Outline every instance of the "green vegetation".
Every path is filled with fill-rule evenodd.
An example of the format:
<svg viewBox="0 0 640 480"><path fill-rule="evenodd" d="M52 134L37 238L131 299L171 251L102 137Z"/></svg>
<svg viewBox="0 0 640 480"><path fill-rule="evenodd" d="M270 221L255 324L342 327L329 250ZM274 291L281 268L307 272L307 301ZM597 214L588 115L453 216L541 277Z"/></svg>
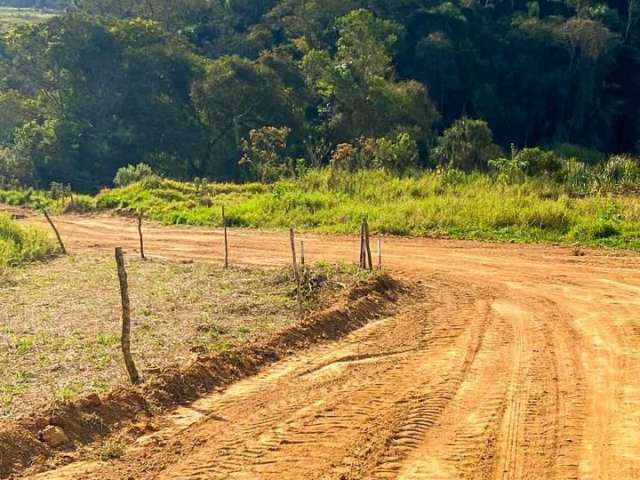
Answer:
<svg viewBox="0 0 640 480"><path fill-rule="evenodd" d="M44 258L50 255L54 252L54 247L47 235L40 230L30 227L22 227L12 220L6 215L0 213L0 272L10 267L19 265Z"/></svg>
<svg viewBox="0 0 640 480"><path fill-rule="evenodd" d="M107 462L111 460L115 460L121 458L124 454L124 446L117 442L107 442L101 449L99 453L99 459L103 462Z"/></svg>
<svg viewBox="0 0 640 480"><path fill-rule="evenodd" d="M44 22L52 18L54 14L49 12L45 12L38 10L27 8L22 8L4 7L0 2L0 35L23 25L29 25Z"/></svg>
<svg viewBox="0 0 640 480"><path fill-rule="evenodd" d="M430 0L178 0L79 0L68 2L55 0L37 5L67 8L46 22L18 27L0 36L0 169L0 202L50 208L55 211L140 210L160 222L209 225L220 223L218 204L226 203L232 225L254 227L297 227L329 232L353 232L364 214L378 232L527 241L555 241L636 247L640 164L633 155L640 153L640 0L538 1L504 3ZM12 0L12 5L33 6L34 0Z"/></svg>
<svg viewBox="0 0 640 480"><path fill-rule="evenodd" d="M459 170L442 168L399 176L381 169L350 172L328 168L307 170L295 178L279 180L271 184L254 183L238 184L209 183L204 181L185 183L153 176L122 188L104 190L94 197L83 197L84 210L142 212L150 219L169 224L221 226L220 205L225 204L227 221L231 226L257 228L295 228L328 233L357 233L362 217L367 216L372 230L385 234L427 236L526 242L556 242L640 249L640 203L636 195L640 182L640 170L636 161L623 157L613 157L603 165L589 167L574 160L561 160L537 148L513 152L511 158L495 159L493 173L465 173ZM62 212L72 204L49 201ZM3 192L6 198L21 199L19 192ZM40 202L47 196L43 191L30 196ZM534 177L527 172L539 172Z"/></svg>
<svg viewBox="0 0 640 480"><path fill-rule="evenodd" d="M368 216L372 230L387 234L448 236L469 239L568 242L636 248L640 247L640 204L636 197L612 196L605 193L584 197L564 186L544 178L528 178L516 183L505 183L482 173L466 174L456 170L438 170L400 178L381 170L362 171L350 173L327 170L312 170L297 179L279 181L269 186L258 184L237 185L212 184L205 187L168 180L154 180L135 184L123 189L105 190L96 197L96 208L102 209L140 210L153 219L167 223L199 225L220 225L219 204L226 204L228 222L233 226L265 228L285 228L293 225L299 228L331 233L357 233L361 217Z"/></svg>
<svg viewBox="0 0 640 480"><path fill-rule="evenodd" d="M640 154L640 60L640 1L591 0L587 2L541 0L508 2L421 0L106 0L3 0L0 5L65 8L46 22L17 26L0 37L0 184L45 189L53 182L71 186L74 191L95 193L112 183L118 169L143 163L162 176L190 181L200 177L224 181L273 181L299 176L300 170L332 165L337 169L383 168L394 173L439 166L486 171L491 160L507 180L516 164L504 156L512 144L519 148L537 146L591 166L613 153Z"/></svg>

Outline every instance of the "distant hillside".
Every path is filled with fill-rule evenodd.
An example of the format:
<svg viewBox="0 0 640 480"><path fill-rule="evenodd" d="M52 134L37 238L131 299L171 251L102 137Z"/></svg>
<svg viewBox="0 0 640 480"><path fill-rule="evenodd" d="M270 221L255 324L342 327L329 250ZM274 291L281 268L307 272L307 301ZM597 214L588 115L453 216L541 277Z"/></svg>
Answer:
<svg viewBox="0 0 640 480"><path fill-rule="evenodd" d="M528 175L557 174L566 158L580 161L570 166L575 173L602 162L610 153L640 154L640 0L531 0L189 0L66 0L67 12L0 41L0 182L49 187L52 182L71 184L76 190L95 191L112 182L119 168L142 163L165 175L181 179L272 180L296 174L310 165L352 170L380 167L399 173L417 168L453 167L465 171L498 169L511 179L521 169ZM63 6L63 0L0 0L0 5ZM620 178L617 167L635 170L635 160L611 165L610 176ZM52 13L32 8L29 13ZM533 146L539 150L517 154Z"/></svg>
<svg viewBox="0 0 640 480"><path fill-rule="evenodd" d="M0 0L0 7L30 8L37 9L44 9L61 10L65 8L69 5L69 0Z"/></svg>
<svg viewBox="0 0 640 480"><path fill-rule="evenodd" d="M31 24L43 22L51 18L57 14L51 10L44 10L29 8L21 8L0 6L0 33L6 32L18 26L26 24Z"/></svg>

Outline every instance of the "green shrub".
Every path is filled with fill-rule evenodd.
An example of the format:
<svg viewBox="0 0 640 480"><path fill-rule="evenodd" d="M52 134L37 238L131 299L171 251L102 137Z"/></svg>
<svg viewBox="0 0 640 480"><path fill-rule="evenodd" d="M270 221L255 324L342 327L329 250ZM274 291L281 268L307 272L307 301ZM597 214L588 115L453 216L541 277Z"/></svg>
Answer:
<svg viewBox="0 0 640 480"><path fill-rule="evenodd" d="M611 157L603 164L598 168L595 177L598 190L603 193L623 193L636 192L640 191L640 165L637 159L624 155L617 155Z"/></svg>
<svg viewBox="0 0 640 480"><path fill-rule="evenodd" d="M410 134L406 133L400 133L394 138L380 138L376 141L374 157L374 167L383 168L391 172L402 173L409 169L417 166L418 154L418 149L417 144Z"/></svg>
<svg viewBox="0 0 640 480"><path fill-rule="evenodd" d="M528 176L552 175L558 173L562 168L562 162L560 158L555 155L553 151L546 151L537 147L535 148L525 148L517 152L517 159L525 165L525 170Z"/></svg>
<svg viewBox="0 0 640 480"><path fill-rule="evenodd" d="M438 165L456 168L466 171L487 170L489 160L499 158L501 154L500 148L493 141L493 135L486 121L462 118L453 123L438 139L432 154L432 158Z"/></svg>
<svg viewBox="0 0 640 480"><path fill-rule="evenodd" d="M136 165L130 165L120 168L117 172L113 182L116 187L124 187L149 177L154 176L154 172L150 166L144 163L140 163Z"/></svg>
<svg viewBox="0 0 640 480"><path fill-rule="evenodd" d="M22 227L12 220L5 214L0 214L0 269L16 266L29 262L45 258L54 252L54 247L48 236L40 230L33 227Z"/></svg>
<svg viewBox="0 0 640 480"><path fill-rule="evenodd" d="M419 153L417 143L409 133L404 132L394 136L375 138L361 138L354 144L339 144L333 153L331 160L331 166L334 171L344 171L354 173L361 170L374 169L383 169L389 172L402 173L417 166Z"/></svg>
<svg viewBox="0 0 640 480"><path fill-rule="evenodd" d="M585 195L591 192L594 184L594 178L593 171L585 164L575 159L571 158L563 162L560 175L560 179L570 193L574 195Z"/></svg>
<svg viewBox="0 0 640 480"><path fill-rule="evenodd" d="M569 238L576 241L586 242L606 239L620 235L621 232L619 226L611 220L599 219L593 221L586 221L575 225L569 233Z"/></svg>
<svg viewBox="0 0 640 480"><path fill-rule="evenodd" d="M500 158L489 160L489 167L497 173L496 179L498 183L507 184L521 183L525 179L526 173L526 169L528 165L525 161L520 160L513 145L512 146L512 153L510 158Z"/></svg>
<svg viewBox="0 0 640 480"><path fill-rule="evenodd" d="M598 150L588 148L577 145L566 143L558 144L553 147L553 151L558 158L565 159L575 159L587 165L596 165L602 162L606 159L606 155Z"/></svg>

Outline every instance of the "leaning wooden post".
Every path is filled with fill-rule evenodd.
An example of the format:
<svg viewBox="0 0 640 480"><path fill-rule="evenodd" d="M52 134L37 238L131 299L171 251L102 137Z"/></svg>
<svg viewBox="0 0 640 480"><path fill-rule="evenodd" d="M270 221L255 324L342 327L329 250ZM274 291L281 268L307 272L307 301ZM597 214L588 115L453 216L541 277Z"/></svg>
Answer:
<svg viewBox="0 0 640 480"><path fill-rule="evenodd" d="M226 223L225 208L223 204L221 208L222 214L222 221L224 233L224 269L228 269L229 265L228 242L227 221Z"/></svg>
<svg viewBox="0 0 640 480"><path fill-rule="evenodd" d="M139 237L140 251L141 257L144 261L146 259L144 249L144 245L142 229L143 216L142 212L138 212L138 229Z"/></svg>
<svg viewBox="0 0 640 480"><path fill-rule="evenodd" d="M364 240L366 252L366 263L368 263L368 269L373 271L372 254L370 244L370 239L368 222L365 218L364 223Z"/></svg>
<svg viewBox="0 0 640 480"><path fill-rule="evenodd" d="M122 247L115 248L115 256L117 267L121 294L122 312L122 328L121 345L125 364L131 383L135 385L139 384L141 380L132 357L130 347L130 330L131 326L130 311L130 303L129 299L127 275L124 262Z"/></svg>
<svg viewBox="0 0 640 480"><path fill-rule="evenodd" d="M382 270L382 241L383 240L379 239L377 241L377 247L378 265L378 269Z"/></svg>
<svg viewBox="0 0 640 480"><path fill-rule="evenodd" d="M366 267L365 241L364 220L363 220L361 224L360 235L360 258L359 262L360 264L360 268L365 269Z"/></svg>
<svg viewBox="0 0 640 480"><path fill-rule="evenodd" d="M48 214L47 209L43 210L44 215L49 224L52 228L56 236L61 250L63 255L67 255L67 252L64 244L60 234L55 225Z"/></svg>
<svg viewBox="0 0 640 480"><path fill-rule="evenodd" d="M301 262L301 266L304 272L305 266L305 251L304 240L301 240L300 242L301 252L300 256Z"/></svg>
<svg viewBox="0 0 640 480"><path fill-rule="evenodd" d="M298 269L296 252L295 243L295 233L292 227L290 230L290 240L293 266L294 274L297 286L297 300L301 316L303 312L302 294L301 289L301 281L300 274Z"/></svg>

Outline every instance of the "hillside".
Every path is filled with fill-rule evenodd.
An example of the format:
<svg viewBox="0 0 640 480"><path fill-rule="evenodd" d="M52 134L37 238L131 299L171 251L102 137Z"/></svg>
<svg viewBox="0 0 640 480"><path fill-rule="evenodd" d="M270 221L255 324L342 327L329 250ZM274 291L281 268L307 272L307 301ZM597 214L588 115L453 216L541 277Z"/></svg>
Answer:
<svg viewBox="0 0 640 480"><path fill-rule="evenodd" d="M72 1L64 0L0 0L0 7L41 10L63 10L73 3Z"/></svg>
<svg viewBox="0 0 640 480"><path fill-rule="evenodd" d="M50 11L44 11L26 8L5 7L0 5L0 34L8 32L20 26L40 23L48 20L54 16Z"/></svg>
<svg viewBox="0 0 640 480"><path fill-rule="evenodd" d="M489 169L489 161L509 156L512 144L519 149L533 146L590 164L617 152L638 153L640 134L640 92L635 87L640 79L640 7L637 0L577 3L568 1L475 2L422 0L321 0L147 1L77 0L69 12L28 30L20 30L0 42L0 175L4 183L48 187L52 181L71 184L74 190L93 191L110 184L119 167L145 162L158 172L177 179L258 180L268 181L292 174L299 166L335 165L348 170L377 167L400 173L412 168L455 167L468 171Z"/></svg>

